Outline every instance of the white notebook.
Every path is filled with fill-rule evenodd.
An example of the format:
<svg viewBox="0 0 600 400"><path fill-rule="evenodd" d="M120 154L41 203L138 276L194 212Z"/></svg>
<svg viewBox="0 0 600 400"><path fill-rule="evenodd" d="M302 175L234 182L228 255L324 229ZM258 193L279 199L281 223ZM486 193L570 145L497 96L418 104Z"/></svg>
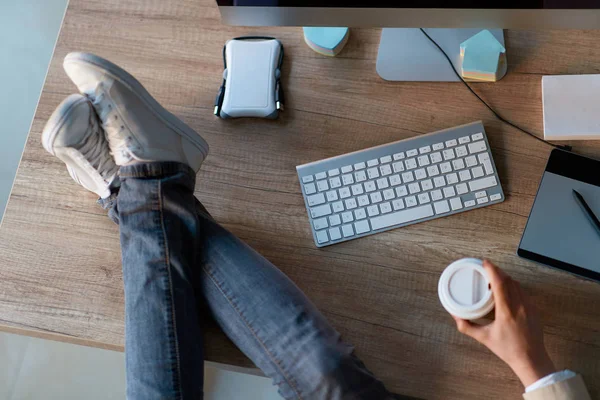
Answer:
<svg viewBox="0 0 600 400"><path fill-rule="evenodd" d="M544 123L544 136L546 140L591 140L600 139L600 74L592 75L570 75L542 76L543 115Z"/></svg>

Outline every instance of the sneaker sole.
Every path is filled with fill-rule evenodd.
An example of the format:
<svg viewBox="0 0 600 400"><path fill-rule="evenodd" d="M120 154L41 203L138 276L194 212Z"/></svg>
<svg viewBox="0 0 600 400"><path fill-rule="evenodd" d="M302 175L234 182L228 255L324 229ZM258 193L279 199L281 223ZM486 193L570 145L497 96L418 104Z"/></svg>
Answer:
<svg viewBox="0 0 600 400"><path fill-rule="evenodd" d="M112 62L92 54L75 52L67 55L64 60L64 66L70 62L79 63L84 63L109 75L124 85L140 98L140 100L162 120L165 124L198 147L205 159L208 155L209 151L208 143L194 130L174 115L161 106L139 81L126 71Z"/></svg>
<svg viewBox="0 0 600 400"><path fill-rule="evenodd" d="M50 154L55 155L53 144L57 134L64 124L71 116L71 114L76 107L83 103L89 103L89 100L84 96L77 94L73 94L66 98L53 113L45 125L42 135L42 144L45 150L49 152Z"/></svg>

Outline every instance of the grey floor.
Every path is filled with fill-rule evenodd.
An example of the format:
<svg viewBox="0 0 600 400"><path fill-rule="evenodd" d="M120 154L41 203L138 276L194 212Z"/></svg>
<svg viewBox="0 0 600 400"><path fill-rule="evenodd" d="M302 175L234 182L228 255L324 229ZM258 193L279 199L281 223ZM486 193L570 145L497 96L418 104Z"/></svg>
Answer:
<svg viewBox="0 0 600 400"><path fill-rule="evenodd" d="M35 111L68 0L0 0L0 115L1 126L0 131L0 220L3 214ZM0 400L74 399L105 400L125 398L125 376L124 355L121 353L32 338L0 332ZM256 375L256 371L235 372L230 367L206 363L205 368L205 388L207 400L272 400L281 399L268 379Z"/></svg>

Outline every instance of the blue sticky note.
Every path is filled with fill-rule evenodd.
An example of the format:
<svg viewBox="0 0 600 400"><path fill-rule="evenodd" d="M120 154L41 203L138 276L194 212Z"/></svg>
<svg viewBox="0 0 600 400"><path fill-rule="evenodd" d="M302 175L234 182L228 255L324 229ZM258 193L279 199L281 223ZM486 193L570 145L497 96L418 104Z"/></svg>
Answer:
<svg viewBox="0 0 600 400"><path fill-rule="evenodd" d="M461 44L461 50L464 54L462 67L464 71L476 72L488 74L495 74L498 68L500 56L506 51L504 47L488 30L483 30Z"/></svg>
<svg viewBox="0 0 600 400"><path fill-rule="evenodd" d="M306 39L321 48L333 51L343 42L348 32L348 27L304 27L303 30Z"/></svg>

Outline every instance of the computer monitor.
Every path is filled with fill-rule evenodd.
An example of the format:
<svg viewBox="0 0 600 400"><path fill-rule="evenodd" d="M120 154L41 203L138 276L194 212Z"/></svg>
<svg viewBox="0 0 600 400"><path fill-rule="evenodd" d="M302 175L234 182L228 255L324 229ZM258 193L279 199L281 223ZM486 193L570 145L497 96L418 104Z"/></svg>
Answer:
<svg viewBox="0 0 600 400"><path fill-rule="evenodd" d="M377 63L377 70L380 76L387 80L431 81L454 81L458 79L439 50L427 39L419 29L396 29L401 28L426 28L427 33L447 52L456 67L460 68L459 45L481 29L488 29L504 44L503 28L524 29L562 29L566 28L589 29L600 29L600 0L407 0L242 0L217 0L224 24L251 26L322 26L383 27Z"/></svg>

